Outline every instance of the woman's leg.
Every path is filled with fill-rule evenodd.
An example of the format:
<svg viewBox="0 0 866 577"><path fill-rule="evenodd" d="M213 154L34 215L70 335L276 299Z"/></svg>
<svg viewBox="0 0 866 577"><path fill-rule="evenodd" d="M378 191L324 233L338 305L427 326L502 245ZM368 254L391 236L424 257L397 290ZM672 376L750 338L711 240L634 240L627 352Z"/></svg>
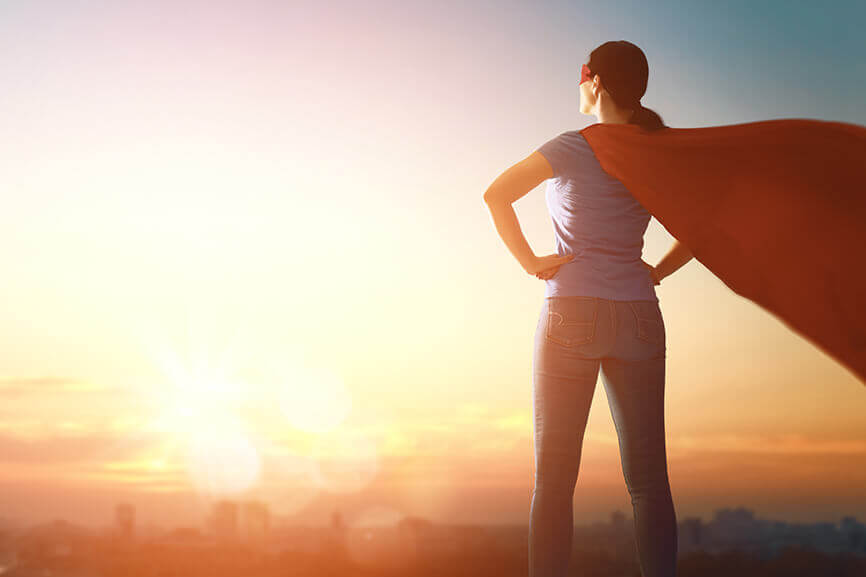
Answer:
<svg viewBox="0 0 866 577"><path fill-rule="evenodd" d="M601 372L619 441L622 468L633 506L636 545L643 577L674 577L676 572L677 544L677 523L668 477L665 437L664 406L665 364L664 329L660 314L645 300L634 306L622 300L617 306L616 312L619 319L617 344L612 352L625 358L608 357L602 360Z"/></svg>
<svg viewBox="0 0 866 577"><path fill-rule="evenodd" d="M596 311L604 311L598 300L588 298L560 297L567 299L552 303L546 299L536 331L533 373L535 476L530 509L529 536L529 577L566 577L573 539L573 496L578 474L584 433L599 371L599 358L591 358L593 348L609 330L598 326L611 321L596 316Z"/></svg>

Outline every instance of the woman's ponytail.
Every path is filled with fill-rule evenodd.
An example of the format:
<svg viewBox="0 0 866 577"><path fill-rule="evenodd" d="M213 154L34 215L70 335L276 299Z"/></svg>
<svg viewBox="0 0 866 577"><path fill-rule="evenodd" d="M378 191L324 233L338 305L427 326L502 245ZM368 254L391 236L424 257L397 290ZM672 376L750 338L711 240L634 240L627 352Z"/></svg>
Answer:
<svg viewBox="0 0 866 577"><path fill-rule="evenodd" d="M637 106L628 122L630 124L637 124L643 129L649 131L659 130L666 127L660 115L651 109L645 107L638 102Z"/></svg>

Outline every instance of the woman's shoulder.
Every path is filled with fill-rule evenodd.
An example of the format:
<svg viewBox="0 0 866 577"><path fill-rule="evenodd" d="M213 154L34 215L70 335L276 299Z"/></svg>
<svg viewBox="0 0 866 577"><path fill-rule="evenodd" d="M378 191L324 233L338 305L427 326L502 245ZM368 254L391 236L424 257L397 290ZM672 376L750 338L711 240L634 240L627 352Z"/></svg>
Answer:
<svg viewBox="0 0 866 577"><path fill-rule="evenodd" d="M593 151L579 129L564 131L542 144L537 150L541 152L546 156L571 156L587 154L593 155Z"/></svg>
<svg viewBox="0 0 866 577"><path fill-rule="evenodd" d="M588 147L588 143L582 133L582 129L572 129L561 132L555 138L566 142L573 143L577 145Z"/></svg>
<svg viewBox="0 0 866 577"><path fill-rule="evenodd" d="M586 169L588 163L597 164L593 151L579 130L566 130L549 140L536 149L548 160L553 169L553 174L557 177L567 177L579 174Z"/></svg>

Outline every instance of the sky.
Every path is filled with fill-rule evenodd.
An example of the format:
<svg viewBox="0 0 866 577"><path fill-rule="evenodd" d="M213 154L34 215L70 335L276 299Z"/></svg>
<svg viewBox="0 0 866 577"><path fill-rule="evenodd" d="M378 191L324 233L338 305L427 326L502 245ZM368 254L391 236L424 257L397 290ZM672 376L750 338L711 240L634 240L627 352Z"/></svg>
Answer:
<svg viewBox="0 0 866 577"><path fill-rule="evenodd" d="M407 514L460 523L527 523L533 479L531 353L545 282L525 273L498 236L481 195L499 174L557 134L596 122L578 112L579 66L597 44L624 38L642 47L651 68L644 102L673 127L713 126L792 116L866 124L865 4L858 2L499 2L27 1L0 3L0 264L0 520L35 522L63 518L94 525L110 525L116 502L134 502L139 523L197 524L217 498L262 499L287 521L324 525L336 509L352 524L389 523ZM866 516L866 391L851 373L693 260L657 287L667 333L666 424L669 474L678 518L711 516L717 508L744 505L763 517L793 521L837 521L844 515ZM575 524L606 519L615 508L632 515L607 398L599 380L589 418L574 503ZM522 230L538 256L556 251L541 185L515 203ZM674 240L653 218L645 238L643 260L655 264Z"/></svg>

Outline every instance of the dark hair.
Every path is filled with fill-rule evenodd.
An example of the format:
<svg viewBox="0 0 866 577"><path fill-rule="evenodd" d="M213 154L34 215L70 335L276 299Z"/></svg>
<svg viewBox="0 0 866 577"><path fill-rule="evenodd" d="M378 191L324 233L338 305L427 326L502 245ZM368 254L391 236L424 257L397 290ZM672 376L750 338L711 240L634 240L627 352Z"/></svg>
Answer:
<svg viewBox="0 0 866 577"><path fill-rule="evenodd" d="M603 85L618 106L625 109L635 109L628 123L638 125L645 130L652 131L667 127L661 117L654 111L641 105L640 100L646 90L649 70L647 60L642 50L633 43L623 40L605 42L592 50L587 65L594 74L599 74L603 80Z"/></svg>

